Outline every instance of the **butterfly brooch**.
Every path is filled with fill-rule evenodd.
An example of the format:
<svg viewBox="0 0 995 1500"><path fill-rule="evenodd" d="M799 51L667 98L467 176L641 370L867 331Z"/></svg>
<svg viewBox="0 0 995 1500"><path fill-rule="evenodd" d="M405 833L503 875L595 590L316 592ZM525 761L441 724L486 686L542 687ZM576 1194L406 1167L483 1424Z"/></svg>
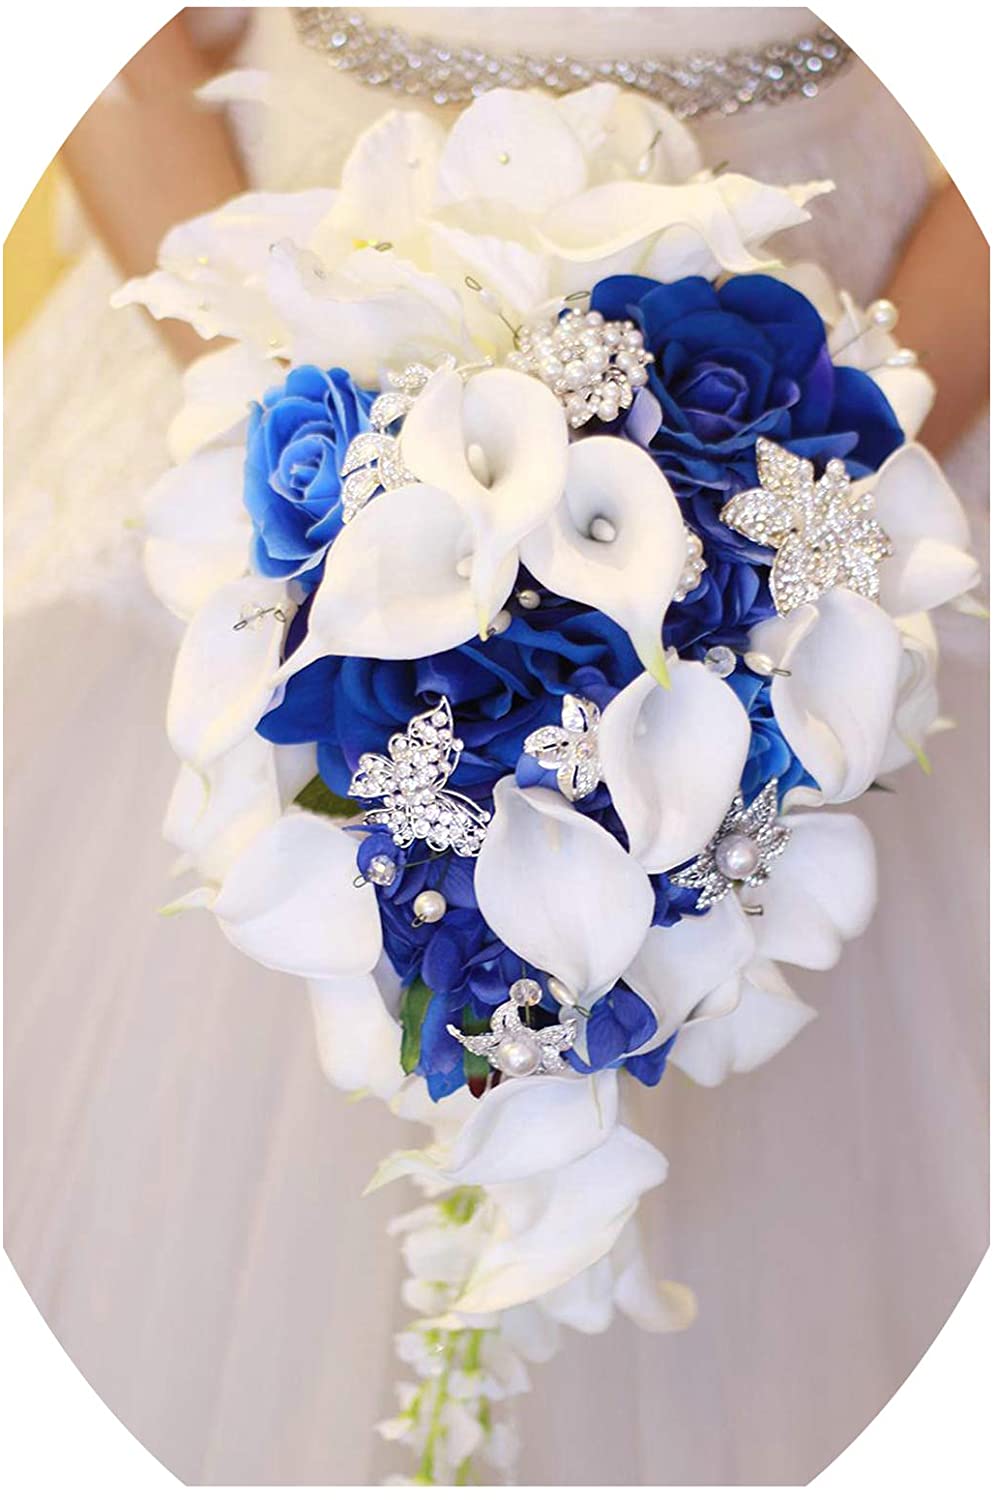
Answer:
<svg viewBox="0 0 995 1500"><path fill-rule="evenodd" d="M735 495L720 511L720 520L755 543L776 549L770 576L771 597L778 614L784 616L800 604L813 602L833 587L842 586L875 601L879 595L879 563L892 553L891 542L874 518L874 499L870 493L854 494L843 460L831 458L821 478L816 481L812 463L761 437L756 442L756 457L760 486Z"/></svg>
<svg viewBox="0 0 995 1500"><path fill-rule="evenodd" d="M491 815L460 793L444 790L459 761L464 743L455 736L452 709L444 696L437 706L411 718L405 731L393 734L388 743L386 756L369 752L361 754L348 794L363 801L378 801L383 804L364 813L365 824L386 828L397 847L404 849L421 839L437 854L449 850L460 856L473 857L479 854Z"/></svg>
<svg viewBox="0 0 995 1500"><path fill-rule="evenodd" d="M520 1011L538 1003L542 990L536 980L522 979L511 986L508 999L492 1013L489 1032L468 1036L451 1024L445 1028L469 1053L486 1058L498 1071L514 1077L563 1073L570 1070L561 1054L572 1047L576 1039L577 1023L572 1017L563 1023L535 1029L522 1021Z"/></svg>
<svg viewBox="0 0 995 1500"><path fill-rule="evenodd" d="M595 703L568 693L564 695L561 707L561 726L545 725L527 736L523 746L525 753L532 757L545 769L555 770L559 791L572 802L579 801L594 791L602 777L597 738L600 715Z"/></svg>

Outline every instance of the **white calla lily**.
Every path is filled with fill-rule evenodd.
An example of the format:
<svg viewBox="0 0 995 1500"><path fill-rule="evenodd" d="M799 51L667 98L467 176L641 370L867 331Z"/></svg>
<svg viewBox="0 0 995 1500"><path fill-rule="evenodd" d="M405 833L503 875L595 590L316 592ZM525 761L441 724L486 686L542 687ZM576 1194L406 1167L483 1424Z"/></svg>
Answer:
<svg viewBox="0 0 995 1500"><path fill-rule="evenodd" d="M633 1217L627 1224L610 1254L614 1278L614 1299L617 1306L641 1328L650 1332L679 1332L690 1326L697 1314L697 1300L692 1289L678 1282L654 1280L647 1264L637 1218Z"/></svg>
<svg viewBox="0 0 995 1500"><path fill-rule="evenodd" d="M599 747L604 779L627 832L632 855L651 874L674 868L701 852L722 821L739 785L750 741L750 721L734 691L720 678L699 663L676 660L671 664L671 686L665 691L646 673L635 679L611 701L601 717Z"/></svg>
<svg viewBox="0 0 995 1500"><path fill-rule="evenodd" d="M412 485L380 494L343 529L327 553L323 578L315 593L305 639L279 670L276 680L283 681L320 656L335 655L409 660L446 650L477 636L478 612L464 564L474 551L473 527L463 507L446 492L423 485ZM518 562L512 554L499 571L497 581L506 598L514 582Z"/></svg>
<svg viewBox="0 0 995 1500"><path fill-rule="evenodd" d="M221 442L226 447L242 443L249 406L281 378L282 371L272 360L242 343L235 343L200 356L187 367L182 376L183 404L170 423L167 438L170 456L179 465L210 443Z"/></svg>
<svg viewBox="0 0 995 1500"><path fill-rule="evenodd" d="M574 809L559 793L545 788L521 789L510 776L499 781L494 790L495 814L476 864L474 883L481 914L494 932L512 950L540 970L564 982L580 1003L587 1003L607 991L637 954L651 922L654 892L644 871L606 830Z"/></svg>
<svg viewBox="0 0 995 1500"><path fill-rule="evenodd" d="M902 666L894 720L878 773L885 774L901 768L916 760L927 772L931 769L925 746L927 736L949 726L951 722L940 717L937 681L939 650L936 633L928 613L918 613L895 621L900 628L903 650Z"/></svg>
<svg viewBox="0 0 995 1500"><path fill-rule="evenodd" d="M811 198L830 189L832 184L816 182L785 188L770 187L737 174L727 175L677 186L633 181L603 183L562 201L547 214L538 230L541 246L560 263L564 292L588 287L608 275L637 271L668 281L691 274L713 277L721 271L748 273L776 264L778 259L763 250L763 241L773 233L811 218L803 205Z"/></svg>
<svg viewBox="0 0 995 1500"><path fill-rule="evenodd" d="M174 615L188 621L220 586L241 578L247 572L252 528L243 500L245 455L242 445L230 445L202 451L165 473L150 490L144 504L146 537L144 556L146 574L154 593Z"/></svg>
<svg viewBox="0 0 995 1500"><path fill-rule="evenodd" d="M801 605L788 615L763 622L751 632L751 649L791 675L774 675L771 688L771 704L779 726L796 755L818 784L819 790L796 788L795 803L847 802L864 792L879 771L897 702L902 654L901 636L894 622L877 604L846 589L833 588L813 605Z"/></svg>
<svg viewBox="0 0 995 1500"><path fill-rule="evenodd" d="M792 833L768 880L756 894L763 913L748 919L760 954L769 959L819 970L831 968L839 959L844 942L859 936L869 924L877 898L876 861L873 841L864 823L855 816L843 812L830 814L814 813L787 814L780 820Z"/></svg>
<svg viewBox="0 0 995 1500"><path fill-rule="evenodd" d="M784 1048L817 1013L797 997L775 965L767 960L755 959L742 975L733 1007L724 995L711 1016L705 1010L679 1032L669 1060L702 1086L716 1086L730 1074L750 1071L762 1065Z"/></svg>
<svg viewBox="0 0 995 1500"><path fill-rule="evenodd" d="M880 563L880 604L892 615L903 615L934 608L972 589L980 578L979 563L971 554L969 527L964 511L935 458L919 444L909 443L892 453L875 475L854 487L858 493L869 491L874 495L876 517L892 544L892 554Z"/></svg>
<svg viewBox="0 0 995 1500"><path fill-rule="evenodd" d="M707 913L681 920L670 928L651 926L642 948L624 974L625 981L653 1008L658 1020L657 1034L640 1050L646 1051L661 1044L693 1016L697 1006L731 983L734 987L729 1008L737 1001L739 975L756 952L756 936L738 901L728 898L715 904Z"/></svg>
<svg viewBox="0 0 995 1500"><path fill-rule="evenodd" d="M924 369L901 359L895 364L889 363L899 352L899 345L887 327L878 324L844 291L834 295L835 307L831 316L825 319L832 325L827 342L834 364L858 368L869 374L888 399L908 442L914 439L932 408L936 393L935 383Z"/></svg>
<svg viewBox="0 0 995 1500"><path fill-rule="evenodd" d="M487 1091L454 1134L448 1133L424 1150L396 1152L382 1162L366 1191L372 1191L404 1176L417 1175L448 1186L469 1185L489 1187L560 1169L603 1143L616 1125L618 1102L617 1075L608 1071L584 1079L553 1075L505 1080L500 1088Z"/></svg>
<svg viewBox="0 0 995 1500"><path fill-rule="evenodd" d="M626 630L643 665L659 682L667 684L667 667L661 636L663 619L687 559L687 540L682 516L669 484L649 455L634 444L613 436L592 437L570 446L564 496L547 521L523 540L520 556L530 571L553 591L601 610Z"/></svg>
<svg viewBox="0 0 995 1500"><path fill-rule="evenodd" d="M523 538L545 520L560 499L566 478L568 445L566 420L562 405L543 383L512 370L490 369L464 379L454 370L441 370L433 376L405 419L401 439L402 462L420 481L447 492L463 505L473 525L474 541L470 584L476 601L480 636L508 597L509 563Z"/></svg>
<svg viewBox="0 0 995 1500"><path fill-rule="evenodd" d="M562 1167L489 1189L495 1210L495 1222L470 1277L453 1307L454 1312L473 1315L498 1311L541 1296L577 1276L609 1252L637 1207L640 1195L665 1180L668 1162L652 1145L618 1124L601 1145Z"/></svg>
<svg viewBox="0 0 995 1500"><path fill-rule="evenodd" d="M287 597L287 581L248 576L220 588L205 602L191 620L177 656L167 710L167 733L180 759L200 768L208 765L254 729L270 701L287 619L294 609Z"/></svg>
<svg viewBox="0 0 995 1500"><path fill-rule="evenodd" d="M378 905L371 885L356 886L356 841L328 819L294 810L262 830L231 867L209 905L231 943L263 966L311 979L332 980L370 974L381 954L382 940Z"/></svg>
<svg viewBox="0 0 995 1500"><path fill-rule="evenodd" d="M261 830L278 819L282 810L274 746L252 732L202 771L182 764L169 802L162 831L164 839L181 850L181 861L174 873L193 868L208 881L221 881L234 861Z"/></svg>
<svg viewBox="0 0 995 1500"><path fill-rule="evenodd" d="M399 981L382 958L372 973L311 981L309 987L319 1059L323 1071L332 1083L348 1092L365 1091L385 1100L393 1095L404 1079L400 1063L401 1029L395 1014Z"/></svg>

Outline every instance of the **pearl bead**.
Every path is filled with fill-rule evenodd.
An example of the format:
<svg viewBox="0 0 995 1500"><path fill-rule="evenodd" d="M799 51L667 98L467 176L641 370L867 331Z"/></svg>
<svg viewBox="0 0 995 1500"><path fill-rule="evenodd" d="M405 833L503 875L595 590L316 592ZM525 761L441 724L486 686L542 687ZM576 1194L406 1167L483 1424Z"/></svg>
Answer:
<svg viewBox="0 0 995 1500"><path fill-rule="evenodd" d="M519 1036L501 1041L493 1055L494 1061L501 1072L513 1077L526 1077L536 1072L541 1062L541 1050L538 1041L529 1036Z"/></svg>
<svg viewBox="0 0 995 1500"><path fill-rule="evenodd" d="M473 563L473 557L468 555L457 562L456 567L456 572L459 577L465 580L469 579L472 573Z"/></svg>
<svg viewBox="0 0 995 1500"><path fill-rule="evenodd" d="M701 556L703 551L703 545L700 537L696 532L688 531L686 535L686 553L689 558L697 558Z"/></svg>
<svg viewBox="0 0 995 1500"><path fill-rule="evenodd" d="M647 383L647 375L644 367L641 364L629 373L628 378L630 385L636 388L643 386Z"/></svg>
<svg viewBox="0 0 995 1500"><path fill-rule="evenodd" d="M528 610L534 610L540 607L541 603L541 596L538 591L531 589L521 589L517 595L517 601L522 608Z"/></svg>
<svg viewBox="0 0 995 1500"><path fill-rule="evenodd" d="M593 540L603 543L611 543L616 539L617 531L613 523L605 517L597 516L592 521L589 528L589 535Z"/></svg>
<svg viewBox="0 0 995 1500"><path fill-rule="evenodd" d="M593 328L598 328L603 324L604 320L603 316L599 311L591 310L585 316L584 320L588 327Z"/></svg>
<svg viewBox="0 0 995 1500"><path fill-rule="evenodd" d="M568 388L577 391L587 383L589 372L582 360L570 360L564 368L563 375Z"/></svg>
<svg viewBox="0 0 995 1500"><path fill-rule="evenodd" d="M488 628L488 635L498 635L505 632L509 627L512 622L512 617L510 613L507 609L501 609L494 617Z"/></svg>
<svg viewBox="0 0 995 1500"><path fill-rule="evenodd" d="M756 652L748 652L743 656L744 663L751 672L763 676L769 676L773 674L774 664L771 658L764 654Z"/></svg>
<svg viewBox="0 0 995 1500"><path fill-rule="evenodd" d="M755 841L746 835L734 833L728 835L720 841L715 850L715 864L721 874L730 880L739 881L747 879L756 872L760 864L760 851Z"/></svg>
<svg viewBox="0 0 995 1500"><path fill-rule="evenodd" d="M437 923L445 916L447 909L447 903L445 897L438 891L428 889L420 892L413 902L413 909L415 917L420 923L431 924Z"/></svg>
<svg viewBox="0 0 995 1500"><path fill-rule="evenodd" d="M886 366L893 368L905 368L915 366L918 362L918 357L915 351L908 348L899 348L885 360Z"/></svg>
<svg viewBox="0 0 995 1500"><path fill-rule="evenodd" d="M896 325L898 320L898 310L894 303L886 299L878 299L870 304L867 310L870 321L876 327L886 332L890 332Z"/></svg>
<svg viewBox="0 0 995 1500"><path fill-rule="evenodd" d="M575 1006L578 998L565 983L554 976L547 976L546 987L550 996L558 1006Z"/></svg>

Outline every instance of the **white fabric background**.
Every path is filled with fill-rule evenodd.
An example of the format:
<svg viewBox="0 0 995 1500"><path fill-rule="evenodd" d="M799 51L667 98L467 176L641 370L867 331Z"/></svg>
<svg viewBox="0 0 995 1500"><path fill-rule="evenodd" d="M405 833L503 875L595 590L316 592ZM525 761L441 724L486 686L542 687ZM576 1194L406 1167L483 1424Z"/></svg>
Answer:
<svg viewBox="0 0 995 1500"><path fill-rule="evenodd" d="M150 1449L188 1483L373 1483L397 1463L371 1426L392 1408L392 1330L402 1322L396 1249L383 1228L408 1198L400 1187L361 1201L360 1189L403 1128L377 1103L348 1103L318 1073L303 985L257 968L230 949L204 915L167 920L154 915L172 889L158 826L175 769L161 727L173 642L155 616L123 608L134 587L133 552L109 526L87 600L31 594L6 630L7 812L6 1228L8 1252L45 1317L94 1387ZM829 976L794 975L821 1018L768 1067L709 1092L670 1072L657 1090L631 1089L634 1122L671 1157L671 1180L645 1202L648 1245L661 1273L693 1283L702 1304L698 1323L684 1336L653 1338L621 1322L599 1339L573 1335L518 1410L525 1441L519 1477L538 1484L804 1483L848 1443L902 1381L956 1302L985 1245L985 874L987 693L982 625L950 619L943 707L961 727L931 743L935 776L901 772L898 796L868 795L861 807L878 840L883 896L875 925ZM859 297L874 296L928 192L927 155L906 117L869 74L857 67L817 100L701 128L708 158L779 180L834 175L841 191L816 206L816 224L791 239L793 256L819 252ZM112 276L93 251L13 352L8 375L8 481L16 482L42 433L58 455L79 453L81 434L60 414L83 357L117 345L86 452L105 436L124 512L162 453L158 429L174 388L169 369L141 319L102 310ZM386 104L300 50L281 11L258 12L248 52L291 81L298 106L275 138L253 140L254 175L270 187L334 175L353 135ZM52 462L43 476L60 529L101 506L101 475ZM977 432L951 465L983 546L985 433ZM690 46L688 13L656 11L639 18L656 52ZM617 20L592 12L577 49L616 50ZM750 12L751 38L795 29L784 13ZM72 320L81 354L51 372ZM446 15L430 14L423 29L443 35Z"/></svg>

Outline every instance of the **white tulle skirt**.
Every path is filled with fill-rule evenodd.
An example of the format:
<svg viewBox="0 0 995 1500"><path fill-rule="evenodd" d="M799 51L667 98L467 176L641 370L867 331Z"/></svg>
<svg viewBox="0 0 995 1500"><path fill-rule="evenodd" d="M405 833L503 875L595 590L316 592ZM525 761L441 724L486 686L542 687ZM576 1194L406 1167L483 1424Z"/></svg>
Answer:
<svg viewBox="0 0 995 1500"><path fill-rule="evenodd" d="M7 642L7 1250L43 1315L94 1388L149 1449L188 1484L373 1483L396 1463L372 1429L392 1408L400 1265L384 1225L409 1200L402 1186L360 1199L378 1158L403 1142L403 1127L376 1102L351 1103L322 1081L304 986L244 960L201 912L167 920L156 913L172 890L159 824L176 768L162 729L174 637L140 597L131 528L142 486L165 464L161 433L176 397L176 375L141 319L103 310L113 277L95 250L58 290L8 363L8 470L14 543ZM982 625L952 616L944 628L943 708L959 727L932 742L933 777L911 767L861 805L879 846L882 893L876 922L830 974L796 976L821 1017L767 1067L709 1092L672 1073L655 1090L631 1090L635 1122L671 1159L669 1182L644 1202L647 1245L662 1274L693 1284L702 1312L687 1334L654 1338L620 1321L604 1336L567 1335L567 1351L534 1372L535 1395L519 1402L523 1478L538 1484L803 1483L836 1456L898 1387L949 1315L986 1245L985 876L987 696ZM825 113L793 104L750 122L708 127L709 157L780 178L833 175L847 186L821 239L796 251L821 250L860 296L874 295L928 188L920 146L903 114L871 77L859 69L827 91ZM982 518L985 437L978 433L952 467L973 517ZM890 161L885 204L870 148Z"/></svg>

